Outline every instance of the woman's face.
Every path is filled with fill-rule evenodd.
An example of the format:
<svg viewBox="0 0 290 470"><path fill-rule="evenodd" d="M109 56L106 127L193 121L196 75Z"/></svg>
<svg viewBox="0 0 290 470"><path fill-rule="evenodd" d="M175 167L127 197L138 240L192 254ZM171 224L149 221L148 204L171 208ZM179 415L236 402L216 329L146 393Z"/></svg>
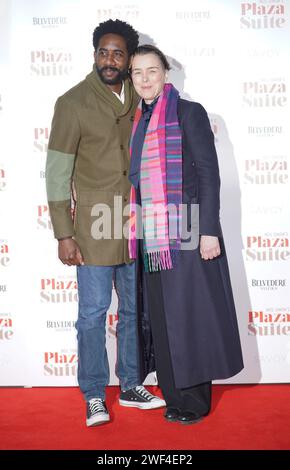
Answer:
<svg viewBox="0 0 290 470"><path fill-rule="evenodd" d="M162 92L166 78L166 72L158 56L154 53L150 53L143 55L137 55L133 57L131 64L131 74L134 87L139 96L148 104L150 103Z"/></svg>

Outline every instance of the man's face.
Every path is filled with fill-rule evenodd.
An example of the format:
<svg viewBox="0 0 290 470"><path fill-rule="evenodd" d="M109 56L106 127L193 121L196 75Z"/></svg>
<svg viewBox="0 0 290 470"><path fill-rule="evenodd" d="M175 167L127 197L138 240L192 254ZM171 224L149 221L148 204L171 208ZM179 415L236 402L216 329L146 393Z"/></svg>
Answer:
<svg viewBox="0 0 290 470"><path fill-rule="evenodd" d="M128 64L129 58L126 43L123 37L116 34L106 34L101 37L98 46L97 51L95 51L94 55L97 71L102 81L107 85L116 85L121 83L127 75L128 69Z"/></svg>

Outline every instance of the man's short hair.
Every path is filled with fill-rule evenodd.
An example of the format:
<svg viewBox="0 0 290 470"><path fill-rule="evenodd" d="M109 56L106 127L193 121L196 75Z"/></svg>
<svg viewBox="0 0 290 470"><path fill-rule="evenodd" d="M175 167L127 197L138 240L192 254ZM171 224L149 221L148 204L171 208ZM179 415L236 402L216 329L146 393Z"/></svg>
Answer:
<svg viewBox="0 0 290 470"><path fill-rule="evenodd" d="M102 36L106 34L114 34L119 35L123 37L126 43L129 56L131 56L136 49L138 45L139 41L139 37L138 33L132 26L125 22L117 19L112 21L111 19L106 21L99 24L95 29L93 33L93 45L95 50L97 50L99 42Z"/></svg>

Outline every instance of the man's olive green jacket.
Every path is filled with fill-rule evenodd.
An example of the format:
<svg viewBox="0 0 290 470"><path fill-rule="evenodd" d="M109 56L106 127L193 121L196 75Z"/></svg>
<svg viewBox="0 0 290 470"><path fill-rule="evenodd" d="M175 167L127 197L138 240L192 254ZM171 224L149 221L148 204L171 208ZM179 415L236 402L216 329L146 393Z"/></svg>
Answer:
<svg viewBox="0 0 290 470"><path fill-rule="evenodd" d="M128 179L129 161L129 143L134 115L138 99L129 80L125 80L125 101L124 105L100 79L94 66L93 70L85 79L62 96L56 102L49 141L46 168L46 180L48 201L54 233L57 239L73 236L80 247L85 264L98 265L114 265L129 262L128 243L123 233L123 225L129 218L123 215L124 206L129 205L130 184ZM72 219L72 193L76 203Z"/></svg>

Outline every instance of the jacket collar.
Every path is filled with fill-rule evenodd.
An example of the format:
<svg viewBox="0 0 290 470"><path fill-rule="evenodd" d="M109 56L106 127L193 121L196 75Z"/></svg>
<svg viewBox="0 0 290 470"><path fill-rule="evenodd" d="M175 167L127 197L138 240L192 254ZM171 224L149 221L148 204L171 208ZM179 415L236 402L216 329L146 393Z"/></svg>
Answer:
<svg viewBox="0 0 290 470"><path fill-rule="evenodd" d="M133 95L134 93L132 85L129 79L124 80L125 94L125 100L124 104L114 95L108 86L103 83L99 77L96 69L96 65L94 63L92 72L86 76L86 80L91 88L93 89L100 98L113 108L114 111L117 116L122 116L128 113L132 105L133 101Z"/></svg>

